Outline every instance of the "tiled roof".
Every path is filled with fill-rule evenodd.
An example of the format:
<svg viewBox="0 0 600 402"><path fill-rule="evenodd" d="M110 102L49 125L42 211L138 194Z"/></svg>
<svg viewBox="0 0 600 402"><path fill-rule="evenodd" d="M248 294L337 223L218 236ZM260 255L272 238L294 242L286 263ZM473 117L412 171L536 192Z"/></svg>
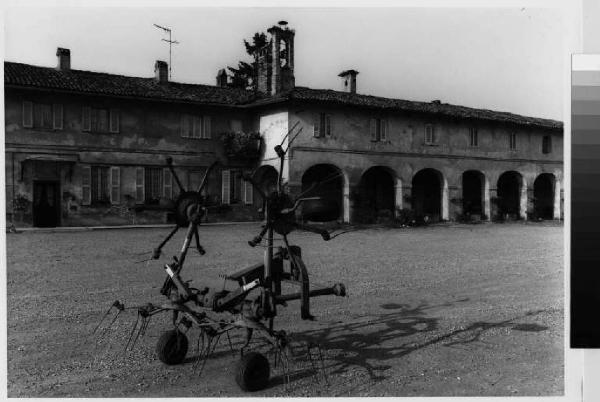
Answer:
<svg viewBox="0 0 600 402"><path fill-rule="evenodd" d="M79 92L84 93L177 101L210 104L233 105L250 100L253 94L244 90L196 84L186 84L174 82L160 84L153 78L142 78L78 70L60 71L54 68L42 67L10 62L4 62L5 85L10 85Z"/></svg>
<svg viewBox="0 0 600 402"><path fill-rule="evenodd" d="M511 124L558 129L562 129L563 123L559 121L518 115L512 113L481 109L435 102L421 102L387 98L322 89L314 89L303 87L297 87L281 96L290 100L299 100L348 105L381 109L396 110L441 115L466 119L474 119L503 122Z"/></svg>
<svg viewBox="0 0 600 402"><path fill-rule="evenodd" d="M297 87L289 91L273 96L257 96L250 91L206 85L171 82L163 84L156 82L154 78L142 78L78 70L60 71L54 68L42 67L19 63L4 62L5 85L50 89L95 94L209 104L237 106L249 106L293 100L308 101L398 111L416 112L468 119L474 119L501 122L509 124L556 129L562 129L563 125L560 121L530 117L510 113L432 102L421 102L387 98L322 89L314 89L303 87Z"/></svg>

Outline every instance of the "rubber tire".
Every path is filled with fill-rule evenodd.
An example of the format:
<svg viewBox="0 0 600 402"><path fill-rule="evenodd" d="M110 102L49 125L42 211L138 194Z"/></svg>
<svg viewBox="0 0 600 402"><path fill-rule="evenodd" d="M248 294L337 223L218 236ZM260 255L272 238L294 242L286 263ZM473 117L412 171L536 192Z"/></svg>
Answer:
<svg viewBox="0 0 600 402"><path fill-rule="evenodd" d="M250 352L242 357L238 364L236 372L236 382L242 390L251 392L261 390L267 387L270 376L270 367L268 359L263 355L257 352Z"/></svg>
<svg viewBox="0 0 600 402"><path fill-rule="evenodd" d="M177 330L170 330L163 333L157 342L156 349L157 354L160 361L168 365L174 365L182 363L188 350L188 340L185 334Z"/></svg>

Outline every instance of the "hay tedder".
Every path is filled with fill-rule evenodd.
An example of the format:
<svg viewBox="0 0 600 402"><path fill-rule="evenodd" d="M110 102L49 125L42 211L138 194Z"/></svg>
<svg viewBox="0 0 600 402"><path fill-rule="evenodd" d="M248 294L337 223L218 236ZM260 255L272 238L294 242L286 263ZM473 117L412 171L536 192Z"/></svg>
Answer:
<svg viewBox="0 0 600 402"><path fill-rule="evenodd" d="M94 332L101 328L106 331L123 310L137 309L137 319L130 333L125 350L133 346L139 337L144 335L150 318L158 313L171 312L173 327L162 334L157 342L156 349L159 360L168 365L182 364L188 351L188 339L186 334L191 327L199 329L197 367L203 367L222 335L226 335L230 342L229 331L241 329L245 332L245 341L240 350L241 357L235 373L237 383L244 391L254 391L266 388L270 377L270 364L266 356L255 350L250 350L253 334L261 335L275 353L275 365L279 361L285 371L287 366L289 337L284 330L274 330L274 323L279 307L293 300L300 300L300 318L307 320L313 319L310 310L310 298L317 296L327 295L346 296L346 290L344 284L338 283L330 287L311 288L307 269L302 259L300 247L289 244L288 235L296 229L318 233L326 241L330 239L329 233L319 228L299 223L296 218L296 210L305 202L312 203L313 208L319 216L318 206L320 201L318 197L300 198L294 201L286 194L282 181L282 174L286 151L279 145L274 148L281 162L275 191L267 195L250 174L243 178L252 184L255 190L264 200L264 224L260 233L247 243L252 247L265 243L264 261L224 276L225 280L235 283L234 290L216 289L208 287L192 287L182 277L186 256L193 241L200 255L204 255L205 251L200 243L199 226L207 208L202 192L215 163L208 168L198 189L194 191L185 191L175 172L171 158L167 158L167 164L181 192L172 209L177 225L153 251L151 259L159 259L162 249L180 228L187 228L186 236L178 256L174 256L172 261L164 266L167 276L159 292L167 299L160 303L150 303L139 306L127 307L119 301L115 301L104 315ZM287 294L282 293L283 282L295 285L298 291ZM281 235L281 247L274 247L274 234ZM112 320L107 319L111 313L115 315ZM290 374L284 373L284 379Z"/></svg>

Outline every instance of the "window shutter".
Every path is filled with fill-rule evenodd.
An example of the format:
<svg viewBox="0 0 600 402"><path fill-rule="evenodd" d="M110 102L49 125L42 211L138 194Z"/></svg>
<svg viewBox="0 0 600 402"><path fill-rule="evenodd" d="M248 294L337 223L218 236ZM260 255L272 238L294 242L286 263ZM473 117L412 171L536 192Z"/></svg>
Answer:
<svg viewBox="0 0 600 402"><path fill-rule="evenodd" d="M112 133L119 133L120 129L120 118L119 109L113 109L110 109L110 113L109 131Z"/></svg>
<svg viewBox="0 0 600 402"><path fill-rule="evenodd" d="M191 133L189 136L192 138L202 138L202 118L199 116L189 116L189 117L191 121Z"/></svg>
<svg viewBox="0 0 600 402"><path fill-rule="evenodd" d="M327 114L325 116L325 135L327 136L331 136L332 132L331 127L331 115Z"/></svg>
<svg viewBox="0 0 600 402"><path fill-rule="evenodd" d="M91 166L83 166L82 169L82 205L91 205Z"/></svg>
<svg viewBox="0 0 600 402"><path fill-rule="evenodd" d="M85 105L82 109L82 131L91 131L91 108L86 106Z"/></svg>
<svg viewBox="0 0 600 402"><path fill-rule="evenodd" d="M168 199L172 199L173 198L172 189L172 176L170 171L168 168L164 168L166 169L163 169L163 196Z"/></svg>
<svg viewBox="0 0 600 402"><path fill-rule="evenodd" d="M320 114L316 114L314 118L313 125L313 135L315 138L319 138L321 136L320 123L321 125L320 118Z"/></svg>
<svg viewBox="0 0 600 402"><path fill-rule="evenodd" d="M63 108L62 104L53 104L53 129L63 129Z"/></svg>
<svg viewBox="0 0 600 402"><path fill-rule="evenodd" d="M381 129L380 136L381 141L387 141L388 123L387 119L381 119L380 128Z"/></svg>
<svg viewBox="0 0 600 402"><path fill-rule="evenodd" d="M145 175L144 168L142 167L137 167L136 170L136 203L143 203L145 199L145 193L144 195L145 185L144 181Z"/></svg>
<svg viewBox="0 0 600 402"><path fill-rule="evenodd" d="M203 119L203 124L204 122L203 129L203 134L202 138L209 139L211 138L211 117L209 116L204 116Z"/></svg>
<svg viewBox="0 0 600 402"><path fill-rule="evenodd" d="M110 195L110 200L112 204L120 204L120 167L110 167L110 186L111 190Z"/></svg>
<svg viewBox="0 0 600 402"><path fill-rule="evenodd" d="M377 141L377 119L372 119L374 118L370 119L370 129L371 141Z"/></svg>
<svg viewBox="0 0 600 402"><path fill-rule="evenodd" d="M230 204L230 171L228 170L223 170L222 173L222 204Z"/></svg>
<svg viewBox="0 0 600 402"><path fill-rule="evenodd" d="M25 128L29 128L33 127L33 103L30 101L23 101L23 127Z"/></svg>
<svg viewBox="0 0 600 402"><path fill-rule="evenodd" d="M244 187L245 185L244 194L244 201L246 205L250 205L253 204L253 188L252 184L248 181L244 181Z"/></svg>
<svg viewBox="0 0 600 402"><path fill-rule="evenodd" d="M180 118L180 135L181 137L186 138L188 137L187 130L187 116L184 114L182 114Z"/></svg>

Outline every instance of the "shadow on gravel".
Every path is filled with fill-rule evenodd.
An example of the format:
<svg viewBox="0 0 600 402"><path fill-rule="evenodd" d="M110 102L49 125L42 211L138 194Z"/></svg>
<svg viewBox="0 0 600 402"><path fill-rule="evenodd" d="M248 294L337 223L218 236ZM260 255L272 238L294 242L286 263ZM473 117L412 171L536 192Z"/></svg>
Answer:
<svg viewBox="0 0 600 402"><path fill-rule="evenodd" d="M516 321L541 314L551 310L536 310L505 320L494 322L478 322L432 337L422 342L414 342L402 343L402 338L417 334L414 339L426 339L429 333L438 330L438 318L427 317L428 310L455 305L470 299L462 299L453 302L437 305L421 304L415 307L394 303L382 304L381 308L395 311L374 317L368 317L359 321L332 326L325 329L294 334L296 340L311 342L322 345L326 362L327 377L343 376L359 367L366 370L371 380L377 382L386 379L385 371L392 368L392 360L402 357L435 344L441 344L447 347L455 347L480 341L483 334L495 328L508 328L519 331L534 332L547 331L548 327L536 324L517 324ZM299 373L300 378L309 376L311 373ZM275 383L282 383L273 378ZM292 377L292 382L298 378Z"/></svg>

